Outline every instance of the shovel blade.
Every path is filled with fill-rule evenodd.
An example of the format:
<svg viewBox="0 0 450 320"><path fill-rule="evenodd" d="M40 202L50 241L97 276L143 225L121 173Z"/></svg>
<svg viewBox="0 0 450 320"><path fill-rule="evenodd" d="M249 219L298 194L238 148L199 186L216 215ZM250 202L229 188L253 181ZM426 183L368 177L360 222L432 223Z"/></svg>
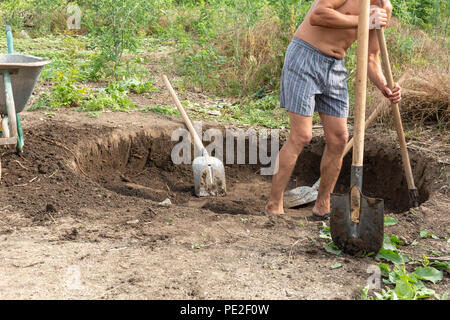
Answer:
<svg viewBox="0 0 450 320"><path fill-rule="evenodd" d="M215 196L225 196L226 194L225 170L222 161L214 157L208 157L208 159L205 157L197 157L193 163L194 182L195 192L196 196L200 197Z"/></svg>
<svg viewBox="0 0 450 320"><path fill-rule="evenodd" d="M330 229L333 242L343 251L352 255L360 255L372 252L377 253L381 248L383 244L384 234L384 201L381 199L370 198L361 194L359 223L352 222L351 213L351 192L342 195L334 194L331 195L331 206Z"/></svg>

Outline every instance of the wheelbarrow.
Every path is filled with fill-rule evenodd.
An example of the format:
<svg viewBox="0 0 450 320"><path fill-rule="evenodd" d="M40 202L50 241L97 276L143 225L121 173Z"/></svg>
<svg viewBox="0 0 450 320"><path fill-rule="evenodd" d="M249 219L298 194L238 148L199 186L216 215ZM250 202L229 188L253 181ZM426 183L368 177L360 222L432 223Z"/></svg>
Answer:
<svg viewBox="0 0 450 320"><path fill-rule="evenodd" d="M23 111L29 100L39 77L44 66L51 62L42 58L27 55L15 54L14 51L12 31L10 27L6 25L6 30L8 49L8 54L0 54L0 106L1 126L2 130L0 138L0 146L4 145L15 146L17 152L22 152L24 144L23 133L20 120L19 113ZM1 162L0 164L0 179L1 177Z"/></svg>

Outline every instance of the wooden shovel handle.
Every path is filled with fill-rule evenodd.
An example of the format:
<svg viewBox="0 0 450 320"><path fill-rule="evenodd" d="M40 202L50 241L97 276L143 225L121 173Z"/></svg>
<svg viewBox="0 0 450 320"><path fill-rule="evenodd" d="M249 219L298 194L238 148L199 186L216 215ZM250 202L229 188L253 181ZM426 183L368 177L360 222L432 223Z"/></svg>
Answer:
<svg viewBox="0 0 450 320"><path fill-rule="evenodd" d="M415 185L408 152L404 132L403 126L398 103L394 103L396 104L391 104L391 108L394 119L402 157L404 169L407 181L408 187L411 190L416 189ZM377 35L378 41L380 48L382 60L382 64L387 82L388 86L392 91L395 85L393 77L385 38L384 31L383 29L377 29Z"/></svg>
<svg viewBox="0 0 450 320"><path fill-rule="evenodd" d="M205 149L202 142L192 124L182 105L177 96L166 75L163 75L162 77L167 88L173 100L183 119L190 133L193 138L195 146L199 149L197 150L202 150L202 154Z"/></svg>
<svg viewBox="0 0 450 320"><path fill-rule="evenodd" d="M366 100L367 76L369 36L369 0L361 0L359 3L359 14L358 27L357 44L358 42L357 51L356 89L354 117L354 137L353 160L352 164L355 166L363 166L364 141Z"/></svg>
<svg viewBox="0 0 450 320"><path fill-rule="evenodd" d="M354 127L354 142L352 163L352 167L362 167L363 163L364 153L365 123L366 100L367 78L368 57L369 37L369 30L370 0L359 0L359 12L357 38L357 58L356 85ZM359 223L360 219L360 212L361 192L355 184L351 190L351 199L350 206L351 220L355 223Z"/></svg>

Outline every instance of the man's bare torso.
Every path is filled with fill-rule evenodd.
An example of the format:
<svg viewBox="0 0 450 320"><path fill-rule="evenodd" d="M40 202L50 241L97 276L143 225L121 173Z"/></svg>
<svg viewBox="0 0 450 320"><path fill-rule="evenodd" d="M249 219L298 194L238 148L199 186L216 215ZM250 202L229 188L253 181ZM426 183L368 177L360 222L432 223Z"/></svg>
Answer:
<svg viewBox="0 0 450 320"><path fill-rule="evenodd" d="M327 55L340 59L344 58L347 50L357 38L357 28L346 28L338 29L310 25L310 17L312 12L320 1L315 0L304 20L297 30L294 36L308 42ZM346 0L342 6L336 9L339 12L348 15L358 15L359 7L359 0Z"/></svg>

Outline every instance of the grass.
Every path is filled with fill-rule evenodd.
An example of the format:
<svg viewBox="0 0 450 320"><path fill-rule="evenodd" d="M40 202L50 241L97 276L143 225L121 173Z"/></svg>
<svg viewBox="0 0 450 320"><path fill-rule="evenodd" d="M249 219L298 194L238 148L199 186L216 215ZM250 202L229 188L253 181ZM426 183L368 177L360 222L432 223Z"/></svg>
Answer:
<svg viewBox="0 0 450 320"><path fill-rule="evenodd" d="M238 97L238 103L225 105L196 108L196 115L241 125L261 126L271 128L287 128L289 124L287 112L279 108L279 81L286 48L296 27L303 19L311 3L304 1L293 1L267 2L260 0L247 1L212 2L207 6L199 2L195 6L182 1L177 5L159 2L149 25L143 25L136 36L137 48L132 52L126 52L114 78L94 72L94 61L100 53L93 47L90 35L73 36L61 34L29 39L22 38L15 33L15 48L17 52L35 55L49 59L53 62L45 67L39 81L51 83L51 87L46 89L30 110L41 109L48 110L72 106L90 113L105 110L129 111L136 108L129 98L129 94L155 93L154 82L146 65L152 62L148 52L172 51L165 62L166 72L177 74L181 91L200 91L221 97ZM448 100L450 89L443 84L449 83L448 75L449 42L444 33L405 24L394 18L386 34L395 80L407 72L411 73L404 86L410 93L402 104L404 119L410 119L423 125L428 122L436 123L438 130L448 130L449 117ZM349 72L348 84L350 96L350 123L353 105L356 57L356 44L349 49L346 59L346 65ZM368 96L368 112L383 100L378 90L369 83ZM175 115L172 109L157 105L141 110L171 115ZM426 87L414 79L421 79L421 69L433 74L425 80L430 84ZM0 38L0 50L6 51L6 40L3 34ZM417 87L426 88L427 94L419 95ZM411 19L410 15L401 15L400 19ZM320 121L317 115L313 119L315 124ZM388 114L382 121L390 122ZM427 71L437 65L437 70Z"/></svg>
<svg viewBox="0 0 450 320"><path fill-rule="evenodd" d="M171 116L181 116L177 109L173 108L175 107L164 105L157 105L153 106L149 106L138 109L142 112L154 112L154 113L166 115Z"/></svg>

